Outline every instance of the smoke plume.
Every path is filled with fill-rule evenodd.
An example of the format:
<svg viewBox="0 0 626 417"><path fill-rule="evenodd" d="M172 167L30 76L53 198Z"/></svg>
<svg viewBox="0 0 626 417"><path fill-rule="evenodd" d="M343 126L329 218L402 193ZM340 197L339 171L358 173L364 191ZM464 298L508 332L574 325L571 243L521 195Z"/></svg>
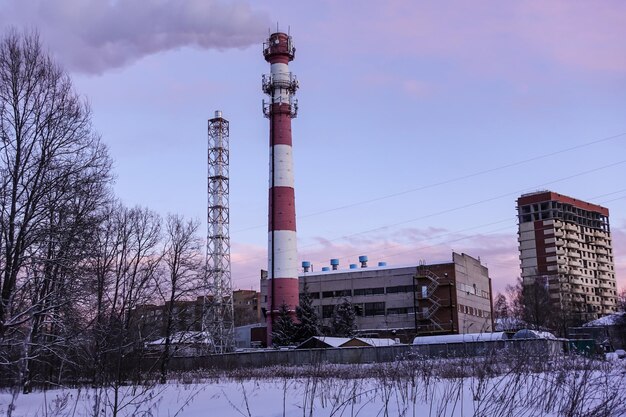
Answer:
<svg viewBox="0 0 626 417"><path fill-rule="evenodd" d="M203 0L57 0L53 1L39 0L24 1L20 0L7 0L0 3L0 26L5 28L9 25L37 30L54 55L71 71L87 73L101 73L109 69L122 67L131 64L145 56L186 46L222 50L230 48L243 48L259 41L269 26L269 16L263 12L252 10L248 3L241 1Z"/></svg>

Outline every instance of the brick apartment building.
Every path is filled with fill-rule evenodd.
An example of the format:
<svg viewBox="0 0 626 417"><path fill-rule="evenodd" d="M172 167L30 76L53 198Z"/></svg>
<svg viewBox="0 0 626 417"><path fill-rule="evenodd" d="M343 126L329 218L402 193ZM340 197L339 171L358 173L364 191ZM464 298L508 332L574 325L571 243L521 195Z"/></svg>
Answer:
<svg viewBox="0 0 626 417"><path fill-rule="evenodd" d="M523 284L533 284L538 280L548 287L552 302L569 313L580 322L588 321L616 312L617 291L609 219L609 210L604 207L549 191L543 191L522 195L517 201L519 229L518 236Z"/></svg>

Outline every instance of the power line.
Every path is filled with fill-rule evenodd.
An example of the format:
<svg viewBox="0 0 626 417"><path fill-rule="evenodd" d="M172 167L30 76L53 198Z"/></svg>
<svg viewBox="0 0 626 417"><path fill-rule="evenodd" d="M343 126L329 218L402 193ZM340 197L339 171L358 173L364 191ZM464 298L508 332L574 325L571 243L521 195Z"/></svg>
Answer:
<svg viewBox="0 0 626 417"><path fill-rule="evenodd" d="M463 205L429 214L394 223L381 226L376 228L347 235L328 240L331 242L365 234L384 229L401 225L428 218L435 217L441 215L475 206L503 198L521 194L528 191L528 190L540 188L553 184L609 168L626 163L626 159L618 162L606 165L554 180L549 182L544 183L536 187L529 187L515 191L503 194L493 197L477 201ZM307 247L316 244L310 244L303 247Z"/></svg>
<svg viewBox="0 0 626 417"><path fill-rule="evenodd" d="M503 223L511 220L511 218L501 220L446 233L429 237L412 242L412 243L430 240L439 238L443 236L466 232L488 226ZM547 185L573 178L625 163L626 160L599 167L545 183L537 187L531 187L534 189ZM446 210L426 216L431 217L435 215L486 202L514 194L517 195L531 188L526 189L483 200L452 209ZM401 253L423 250L427 248L440 246L451 243L475 237L475 234L466 236L412 249ZM594 200L600 197L613 195L625 191L626 189L622 189L615 191L595 196L587 199ZM247 258L244 262L232 262L239 265L257 260L263 260L263 257ZM482 234L487 235L493 234L499 231L508 229L512 226L510 225ZM618 200L626 198L626 196L622 196L611 200L604 201L604 203ZM248 276L238 277L238 280L256 277L248 274ZM343 259L359 255L353 254L338 258ZM360 234L367 233L367 231L347 236L348 237L354 236ZM345 236L330 240L330 242L347 237ZM304 245L304 247L316 246L316 242L315 244ZM397 256L398 254L391 253L390 257ZM384 226L375 230L382 229L389 226ZM513 218L517 219L517 215Z"/></svg>
<svg viewBox="0 0 626 417"><path fill-rule="evenodd" d="M461 210L503 198L522 194L527 191L542 188L560 182L586 175L626 163L626 160L616 162L587 170L551 181L532 187L528 187L514 191L470 203L452 208L424 215L394 223L381 226L371 229L337 237L332 239L327 239L328 242L333 242L373 232L414 222L414 221L421 220ZM300 246L300 248L307 247L316 246L318 243L312 243ZM257 258L248 258L246 262L264 259L257 256Z"/></svg>
<svg viewBox="0 0 626 417"><path fill-rule="evenodd" d="M386 195L356 202L333 208L323 210L304 215L297 216L297 219L303 219L358 206L399 196L456 182L486 174L513 167L521 165L550 157L575 150L580 149L608 141L622 137L626 137L626 132L595 140L577 145L526 159L492 168L487 169L441 181ZM237 233L267 226L263 224L240 229L232 233Z"/></svg>

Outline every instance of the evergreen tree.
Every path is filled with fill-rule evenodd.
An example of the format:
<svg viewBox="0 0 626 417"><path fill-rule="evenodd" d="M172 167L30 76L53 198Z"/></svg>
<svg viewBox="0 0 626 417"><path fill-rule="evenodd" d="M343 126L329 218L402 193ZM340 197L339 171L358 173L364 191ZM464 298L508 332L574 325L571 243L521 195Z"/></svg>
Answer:
<svg viewBox="0 0 626 417"><path fill-rule="evenodd" d="M284 302L280 307L278 317L273 324L272 333L272 341L274 346L285 346L293 344L295 341L297 329L287 306Z"/></svg>
<svg viewBox="0 0 626 417"><path fill-rule="evenodd" d="M312 299L308 290L308 286L304 284L303 292L300 298L300 305L296 307L296 315L299 322L297 325L297 341L300 342L304 341L313 336L321 335L319 318L312 304Z"/></svg>
<svg viewBox="0 0 626 417"><path fill-rule="evenodd" d="M353 305L345 297L341 304L337 305L334 311L331 323L331 327L333 336L342 337L350 337L354 336L356 329L356 313Z"/></svg>

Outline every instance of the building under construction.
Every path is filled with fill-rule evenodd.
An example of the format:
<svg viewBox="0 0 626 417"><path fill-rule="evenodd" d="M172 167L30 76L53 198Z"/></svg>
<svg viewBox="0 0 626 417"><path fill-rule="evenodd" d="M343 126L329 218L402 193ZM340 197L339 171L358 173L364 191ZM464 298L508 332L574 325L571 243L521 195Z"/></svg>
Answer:
<svg viewBox="0 0 626 417"><path fill-rule="evenodd" d="M357 314L357 332L363 336L398 337L404 342L409 342L416 335L449 334L491 332L493 327L491 284L487 268L476 259L465 254L452 253L452 262L431 264L416 264L400 266L388 266L382 261L376 266L369 266L367 257L360 257L360 265L353 264L342 270L337 259L332 259L329 266L325 266L315 272L309 262L303 262L303 270L299 275L299 287L302 294L306 285L319 315L325 325L329 325L336 307L345 299L354 306ZM267 312L267 279L261 278L261 309Z"/></svg>

